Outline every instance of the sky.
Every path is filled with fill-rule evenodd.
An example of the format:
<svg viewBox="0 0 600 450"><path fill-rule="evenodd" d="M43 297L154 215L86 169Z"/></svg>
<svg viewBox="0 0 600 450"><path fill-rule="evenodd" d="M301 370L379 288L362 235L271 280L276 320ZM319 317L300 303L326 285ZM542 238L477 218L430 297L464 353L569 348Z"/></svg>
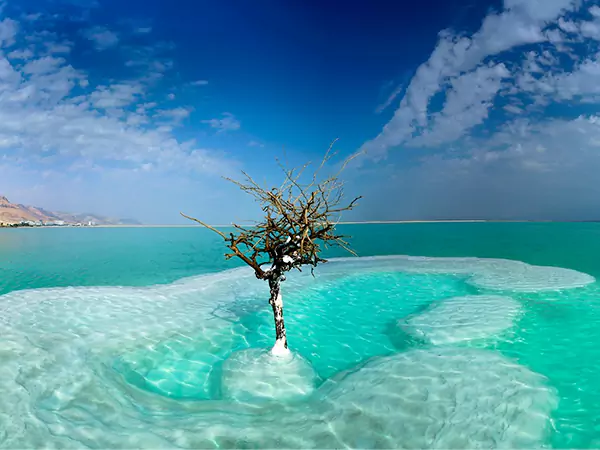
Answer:
<svg viewBox="0 0 600 450"><path fill-rule="evenodd" d="M343 2L324 0L209 0L0 0L0 193L12 201L58 211L87 212L157 224L185 224L179 210L216 224L259 218L261 208L222 177L238 178L242 169L262 183L275 185L282 180L275 158L297 165L320 159L335 138L338 155L334 165L350 155L358 155L343 174L348 195L363 195L361 203L344 220L423 220L452 219L549 220L600 220L600 0L447 0Z"/></svg>

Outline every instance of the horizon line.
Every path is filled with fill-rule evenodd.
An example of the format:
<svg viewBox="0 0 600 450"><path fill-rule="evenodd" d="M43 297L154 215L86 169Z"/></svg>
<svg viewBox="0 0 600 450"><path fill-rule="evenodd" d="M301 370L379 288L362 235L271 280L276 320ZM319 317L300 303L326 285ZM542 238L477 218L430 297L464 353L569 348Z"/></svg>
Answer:
<svg viewBox="0 0 600 450"><path fill-rule="evenodd" d="M596 220L541 220L519 219L493 219L489 220L485 219L469 219L443 220L401 220L379 221L357 221L339 222L338 225L355 225L378 224L407 224L430 223L587 223L591 223L600 222L600 219ZM80 227L83 228L150 228L154 227L187 228L203 228L203 225L191 224L106 224L104 225L96 225L89 227ZM216 228L232 228L234 224L221 224L209 225ZM55 227L58 228L74 228L72 227Z"/></svg>

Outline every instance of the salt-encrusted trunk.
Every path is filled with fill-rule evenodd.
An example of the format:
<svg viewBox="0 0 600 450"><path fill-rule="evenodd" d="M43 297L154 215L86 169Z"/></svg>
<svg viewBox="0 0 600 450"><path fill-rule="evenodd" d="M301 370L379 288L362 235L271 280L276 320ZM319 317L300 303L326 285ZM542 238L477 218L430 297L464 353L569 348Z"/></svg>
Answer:
<svg viewBox="0 0 600 450"><path fill-rule="evenodd" d="M276 342L271 352L275 355L283 355L289 353L287 342L286 331L283 316L283 302L281 292L281 286L282 276L276 276L269 279L270 295L270 299L269 303L271 304L273 310L276 334Z"/></svg>

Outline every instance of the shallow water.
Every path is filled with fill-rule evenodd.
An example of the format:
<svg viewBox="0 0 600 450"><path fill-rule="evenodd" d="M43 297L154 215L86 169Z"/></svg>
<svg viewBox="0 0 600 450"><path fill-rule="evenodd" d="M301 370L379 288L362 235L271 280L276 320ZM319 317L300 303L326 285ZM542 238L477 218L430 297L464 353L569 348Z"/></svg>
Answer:
<svg viewBox="0 0 600 450"><path fill-rule="evenodd" d="M384 257L335 260L318 268L315 278L295 272L284 285L285 313L292 358L275 360L266 350L273 344L272 316L266 303L267 287L242 268L177 280L169 273L159 280L163 285L120 287L73 287L14 291L0 297L0 444L4 448L56 447L123 448L141 447L224 448L341 448L467 448L600 447L600 287L593 277L574 270L533 266L520 262L494 259ZM98 262L111 260L105 252L97 257ZM98 273L86 262L86 273ZM46 276L55 277L48 263Z"/></svg>

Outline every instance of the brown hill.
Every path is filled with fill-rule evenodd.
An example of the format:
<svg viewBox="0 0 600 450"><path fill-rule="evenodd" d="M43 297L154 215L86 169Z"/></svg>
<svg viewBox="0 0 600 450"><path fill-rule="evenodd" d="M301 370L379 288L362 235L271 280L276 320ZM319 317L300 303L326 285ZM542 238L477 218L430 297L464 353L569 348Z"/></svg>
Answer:
<svg viewBox="0 0 600 450"><path fill-rule="evenodd" d="M66 224L72 224L81 223L86 224L90 222L101 225L140 224L133 220L127 220L105 217L94 214L82 213L84 214L74 213L53 212L37 207L11 203L6 197L0 195L0 224L12 224L19 223L23 221L31 221L36 222L41 221L45 223L51 222L62 221Z"/></svg>
<svg viewBox="0 0 600 450"><path fill-rule="evenodd" d="M31 211L23 208L19 205L11 203L6 197L0 195L0 222L7 223L17 223L24 220L26 221L30 220L35 221L39 220L36 214Z"/></svg>

